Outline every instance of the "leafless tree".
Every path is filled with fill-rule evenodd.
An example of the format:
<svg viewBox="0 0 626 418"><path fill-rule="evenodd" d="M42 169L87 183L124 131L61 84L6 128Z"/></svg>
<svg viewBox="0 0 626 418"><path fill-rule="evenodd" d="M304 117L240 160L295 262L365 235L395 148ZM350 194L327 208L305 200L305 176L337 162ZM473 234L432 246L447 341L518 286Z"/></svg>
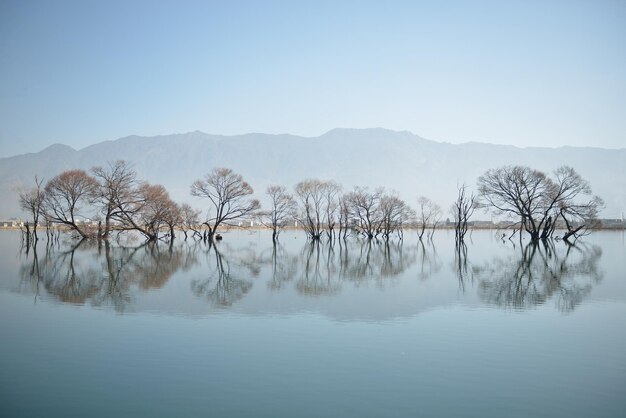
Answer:
<svg viewBox="0 0 626 418"><path fill-rule="evenodd" d="M196 180L191 187L191 195L199 197L208 198L211 203L209 207L208 219L204 223L209 229L209 239L212 240L220 225L225 224L229 224L231 221L252 215L260 208L260 204L258 200L248 197L253 194L253 189L248 183L244 181L241 175L237 174L230 169L224 168L215 168L202 179Z"/></svg>
<svg viewBox="0 0 626 418"><path fill-rule="evenodd" d="M30 188L26 188L18 191L20 208L24 211L27 212L32 220L32 237L33 241L38 241L37 233L37 229L40 217L43 215L44 195L44 191L43 180L42 180L35 176L35 185ZM27 230L26 236L27 242L30 242L30 231L28 227L28 222L26 222Z"/></svg>
<svg viewBox="0 0 626 418"><path fill-rule="evenodd" d="M148 183L142 183L132 191L132 201L130 198L122 207L118 207L115 213L115 219L119 222L115 229L119 231L136 231L142 234L149 242L158 239L160 230L164 226L169 226L168 222L172 224L172 230L175 219L171 216L175 210L176 205L171 199L166 189L161 185L152 185Z"/></svg>
<svg viewBox="0 0 626 418"><path fill-rule="evenodd" d="M441 217L441 207L426 197L421 196L417 200L418 205L417 210L418 232L419 241L421 241L428 226L432 227L431 238L434 233L434 231Z"/></svg>
<svg viewBox="0 0 626 418"><path fill-rule="evenodd" d="M274 243L277 240L281 230L286 226L288 221L296 217L297 204L293 196L289 194L284 186L271 185L267 187L266 192L270 199L270 209L263 214L264 222L267 225L272 229L272 239Z"/></svg>
<svg viewBox="0 0 626 418"><path fill-rule="evenodd" d="M458 187L458 191L457 198L452 208L455 224L455 236L457 245L462 244L468 229L468 222L476 207L476 199L474 194L472 193L468 195L467 186L464 184Z"/></svg>
<svg viewBox="0 0 626 418"><path fill-rule="evenodd" d="M182 214L181 207L170 199L166 204L163 221L169 230L169 234L170 244L174 243L175 235L175 229L182 225L183 219Z"/></svg>
<svg viewBox="0 0 626 418"><path fill-rule="evenodd" d="M380 230L383 237L388 240L392 232L397 231L401 238L403 224L411 217L412 211L404 201L398 197L392 194L386 194L381 197L379 204L380 222Z"/></svg>
<svg viewBox="0 0 626 418"><path fill-rule="evenodd" d="M558 218L562 218L567 228L564 239L574 236L597 217L597 213L603 205L603 201L597 196L593 196L589 184L573 168L565 166L559 168L554 172L554 180L542 172L521 166L506 166L489 170L478 179L480 201L484 206L493 208L497 214L509 215L515 220L512 225L518 226L530 234L532 240L545 239L551 237L555 229Z"/></svg>
<svg viewBox="0 0 626 418"><path fill-rule="evenodd" d="M361 187L355 187L354 190L347 195L347 199L351 216L358 221L360 230L369 239L376 237L380 232L381 219L380 206L380 202L384 194L384 189L380 188L374 191Z"/></svg>
<svg viewBox="0 0 626 418"><path fill-rule="evenodd" d="M152 240L157 239L160 230L162 226L167 225L170 229L170 233L173 234L173 226L178 223L178 217L176 205L170 198L166 189L161 185L151 185L146 183L139 186L139 195L142 202L141 209L137 212L140 222L134 222L134 228L146 236L147 240Z"/></svg>
<svg viewBox="0 0 626 418"><path fill-rule="evenodd" d="M54 223L65 225L73 231L77 232L83 239L89 236L88 229L83 225L79 225L81 220L86 218L83 211L88 204L92 203L98 187L97 181L82 170L69 170L60 174L52 179L46 184L44 196L44 209L47 219Z"/></svg>
<svg viewBox="0 0 626 418"><path fill-rule="evenodd" d="M575 239L582 230L597 221L598 213L604 206L603 200L598 195L592 195L592 191L589 183L580 176L573 168L566 166L562 166L555 171L555 177L558 188L556 193L553 197L555 218L561 217L566 225L567 231L562 238L566 241L573 235ZM552 236L557 222L553 222L551 229L548 233L548 236Z"/></svg>
<svg viewBox="0 0 626 418"><path fill-rule="evenodd" d="M295 191L299 201L301 212L299 215L299 219L308 236L314 240L319 240L321 237L323 223L324 219L325 183L317 179L309 179L298 183L295 187Z"/></svg>
<svg viewBox="0 0 626 418"><path fill-rule="evenodd" d="M350 209L349 194L343 193L338 198L338 211L339 233L339 237L341 237L345 240L346 239L349 226L350 218Z"/></svg>
<svg viewBox="0 0 626 418"><path fill-rule="evenodd" d="M108 239L111 229L111 222L114 220L123 221L125 217L123 213L128 210L132 210L139 198L138 191L139 182L135 171L131 168L130 164L122 160L119 160L113 163L109 163L104 167L95 167L91 170L99 185L96 191L96 195L97 203L101 206L101 210L104 217L104 229L101 233L101 238Z"/></svg>
<svg viewBox="0 0 626 418"><path fill-rule="evenodd" d="M166 189L161 185L152 185L138 180L136 173L128 163L122 160L118 160L114 163L110 163L105 167L93 167L92 172L99 184L95 194L96 201L101 207L105 222L104 229L101 233L102 239L108 239L113 226L112 222L116 222L116 230L134 230L140 232L149 240L157 239L161 228L165 226L169 229L169 237L173 240L175 227L181 224L182 218L180 208L171 199Z"/></svg>
<svg viewBox="0 0 626 418"><path fill-rule="evenodd" d="M180 207L181 223L181 228L187 240L188 236L188 231L192 231L194 234L194 236L200 235L197 229L201 222L200 222L199 218L201 211L194 209L187 203L183 203Z"/></svg>
<svg viewBox="0 0 626 418"><path fill-rule="evenodd" d="M334 229L337 220L339 208L339 202L338 197L341 192L342 187L337 183L333 181L327 181L323 183L322 190L323 194L325 218L329 239L333 239L335 234Z"/></svg>

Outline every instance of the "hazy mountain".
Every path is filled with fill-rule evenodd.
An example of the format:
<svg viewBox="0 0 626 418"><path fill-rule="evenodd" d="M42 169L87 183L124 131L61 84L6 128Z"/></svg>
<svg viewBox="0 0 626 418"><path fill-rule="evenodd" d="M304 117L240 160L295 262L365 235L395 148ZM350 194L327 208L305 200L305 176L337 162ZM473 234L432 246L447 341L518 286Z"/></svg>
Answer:
<svg viewBox="0 0 626 418"><path fill-rule="evenodd" d="M382 186L395 190L413 206L418 195L430 196L447 210L455 197L457 184L465 182L474 187L478 176L489 168L510 164L522 164L549 172L564 164L572 166L591 183L594 192L604 198L606 203L604 217L619 217L626 208L626 149L577 148L573 147L549 148L522 148L481 143L449 144L427 140L408 132L378 129L335 129L319 137L309 138L290 135L249 134L234 136L211 135L200 132L151 137L130 136L113 141L106 141L78 150L59 144L51 146L39 152L0 159L0 218L20 216L15 189L23 184L32 184L34 175L49 179L63 170L73 168L85 169L119 159L130 160L143 179L166 186L175 200L199 206L203 203L189 196L189 185L215 166L229 167L242 174L262 200L265 187L272 183L290 186L305 178L334 179L350 189L353 185ZM488 219L488 215L480 213L479 218Z"/></svg>

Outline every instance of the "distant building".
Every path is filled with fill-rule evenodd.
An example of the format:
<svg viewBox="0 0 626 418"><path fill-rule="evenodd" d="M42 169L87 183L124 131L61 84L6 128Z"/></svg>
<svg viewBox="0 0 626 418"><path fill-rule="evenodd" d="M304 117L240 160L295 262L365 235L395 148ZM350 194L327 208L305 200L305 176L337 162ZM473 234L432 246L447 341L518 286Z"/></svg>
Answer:
<svg viewBox="0 0 626 418"><path fill-rule="evenodd" d="M468 226L483 228L488 228L493 226L494 225L493 221L489 220L490 221L482 221L476 220L478 221L470 221L468 222Z"/></svg>
<svg viewBox="0 0 626 418"><path fill-rule="evenodd" d="M626 228L626 221L623 219L600 219L600 222L603 228Z"/></svg>

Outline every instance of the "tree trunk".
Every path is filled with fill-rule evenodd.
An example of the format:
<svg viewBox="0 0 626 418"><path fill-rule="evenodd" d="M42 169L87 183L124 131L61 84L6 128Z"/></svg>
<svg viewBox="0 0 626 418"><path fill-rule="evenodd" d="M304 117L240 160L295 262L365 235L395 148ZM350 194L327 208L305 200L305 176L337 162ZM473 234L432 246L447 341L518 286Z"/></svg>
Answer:
<svg viewBox="0 0 626 418"><path fill-rule="evenodd" d="M573 235L574 235L585 226L583 225L582 225L577 228L573 230L570 229L563 237L563 240L566 241Z"/></svg>

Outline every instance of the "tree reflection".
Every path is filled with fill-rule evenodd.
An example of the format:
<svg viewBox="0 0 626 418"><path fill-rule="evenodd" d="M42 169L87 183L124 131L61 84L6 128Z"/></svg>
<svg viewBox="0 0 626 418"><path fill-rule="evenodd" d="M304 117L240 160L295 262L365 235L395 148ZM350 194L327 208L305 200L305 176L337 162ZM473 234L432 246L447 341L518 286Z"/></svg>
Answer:
<svg viewBox="0 0 626 418"><path fill-rule="evenodd" d="M333 244L324 245L318 240L314 240L306 243L303 249L301 256L303 264L303 269L299 272L296 284L296 288L300 293L311 296L328 295L336 293L340 290L341 286L338 279L337 273L338 269Z"/></svg>
<svg viewBox="0 0 626 418"><path fill-rule="evenodd" d="M84 304L88 301L96 306L110 305L117 311L123 312L132 301L135 287L142 290L162 287L176 271L182 268L188 268L197 262L193 247L183 247L169 246L165 248L160 247L157 242L149 242L137 247L114 246L106 242L99 245L90 241L83 240L66 248L60 245L46 245L44 257L40 260L36 244L32 249L32 256L26 255L26 262L21 265L20 272L23 282L29 283L37 298L42 287L48 295L63 303Z"/></svg>
<svg viewBox="0 0 626 418"><path fill-rule="evenodd" d="M252 275L258 274L259 268L257 257L244 251L239 258L229 258L225 257L215 244L210 243L208 249L205 253L207 257L207 263L210 269L207 279L193 280L191 286L193 293L197 296L207 299L211 305L218 307L228 307L243 298L249 291L252 287L252 282L245 278L247 274ZM213 264L209 258L213 254L214 258Z"/></svg>
<svg viewBox="0 0 626 418"><path fill-rule="evenodd" d="M76 252L86 252L89 246L87 241L83 240L73 244L68 248L63 250L56 248L52 245L46 245L44 255L40 262L37 242L32 247L32 260L29 261L29 252L26 252L26 262L21 265L20 272L24 282L31 284L36 296L39 296L42 288L47 294L55 296L61 302L76 304L83 304L88 299L97 293L98 272L85 257L75 257Z"/></svg>
<svg viewBox="0 0 626 418"><path fill-rule="evenodd" d="M342 282L350 282L359 286L374 282L378 287L383 287L390 283L390 279L398 277L417 261L417 246L404 246L402 242L363 240L351 243L339 240L337 246L331 243L313 242L307 243L301 253L298 263L303 268L297 273L298 279L296 286L297 290L303 294L314 295L334 294L340 291Z"/></svg>
<svg viewBox="0 0 626 418"><path fill-rule="evenodd" d="M457 241L455 244L455 251L452 266L457 276L459 289L463 292L465 292L467 283L472 284L474 281L474 277L476 273L480 272L480 268L473 266L468 260L468 251L466 243L463 241Z"/></svg>
<svg viewBox="0 0 626 418"><path fill-rule="evenodd" d="M344 290L375 285L380 288L396 286L400 280L425 280L440 271L443 264L434 245L427 242L410 245L402 242L365 240L307 241L300 250L289 251L278 242L260 253L255 243L232 248L226 242L167 245L151 242L136 246L84 241L69 245L63 242L46 245L32 245L23 252L24 260L20 268L22 290L33 293L36 299L46 297L64 303L111 307L121 313L136 307L143 293L163 288L176 272L189 270L195 266L190 286L192 293L207 305L225 309L240 301L250 293L256 277L263 278L269 291L287 290L306 296L318 297L335 295ZM477 283L480 298L488 303L508 308L529 308L553 299L560 311L572 311L589 295L593 285L603 278L599 266L602 253L599 247L579 243L575 245L556 245L551 240L513 249L507 256L495 258L484 264L470 263L466 243L457 244L444 263L450 263L462 290ZM407 270L413 267L411 278L407 277Z"/></svg>
<svg viewBox="0 0 626 418"><path fill-rule="evenodd" d="M284 284L291 281L296 276L298 268L298 257L288 253L282 245L277 241L273 243L270 256L271 270L272 272L270 280L268 282L268 288L275 291L282 289Z"/></svg>
<svg viewBox="0 0 626 418"><path fill-rule="evenodd" d="M565 246L557 249L552 241L546 240L540 243L531 243L521 248L521 253L507 258L497 258L479 271L480 295L484 301L503 307L521 309L541 305L551 298L555 298L557 307L561 311L568 312L574 310L591 291L593 285L603 278L598 266L602 253L600 247L581 244Z"/></svg>
<svg viewBox="0 0 626 418"><path fill-rule="evenodd" d="M421 280L425 280L429 278L440 271L442 266L442 263L440 259L435 246L431 239L426 243L420 241L417 246L417 255L419 263L419 267L418 276Z"/></svg>

